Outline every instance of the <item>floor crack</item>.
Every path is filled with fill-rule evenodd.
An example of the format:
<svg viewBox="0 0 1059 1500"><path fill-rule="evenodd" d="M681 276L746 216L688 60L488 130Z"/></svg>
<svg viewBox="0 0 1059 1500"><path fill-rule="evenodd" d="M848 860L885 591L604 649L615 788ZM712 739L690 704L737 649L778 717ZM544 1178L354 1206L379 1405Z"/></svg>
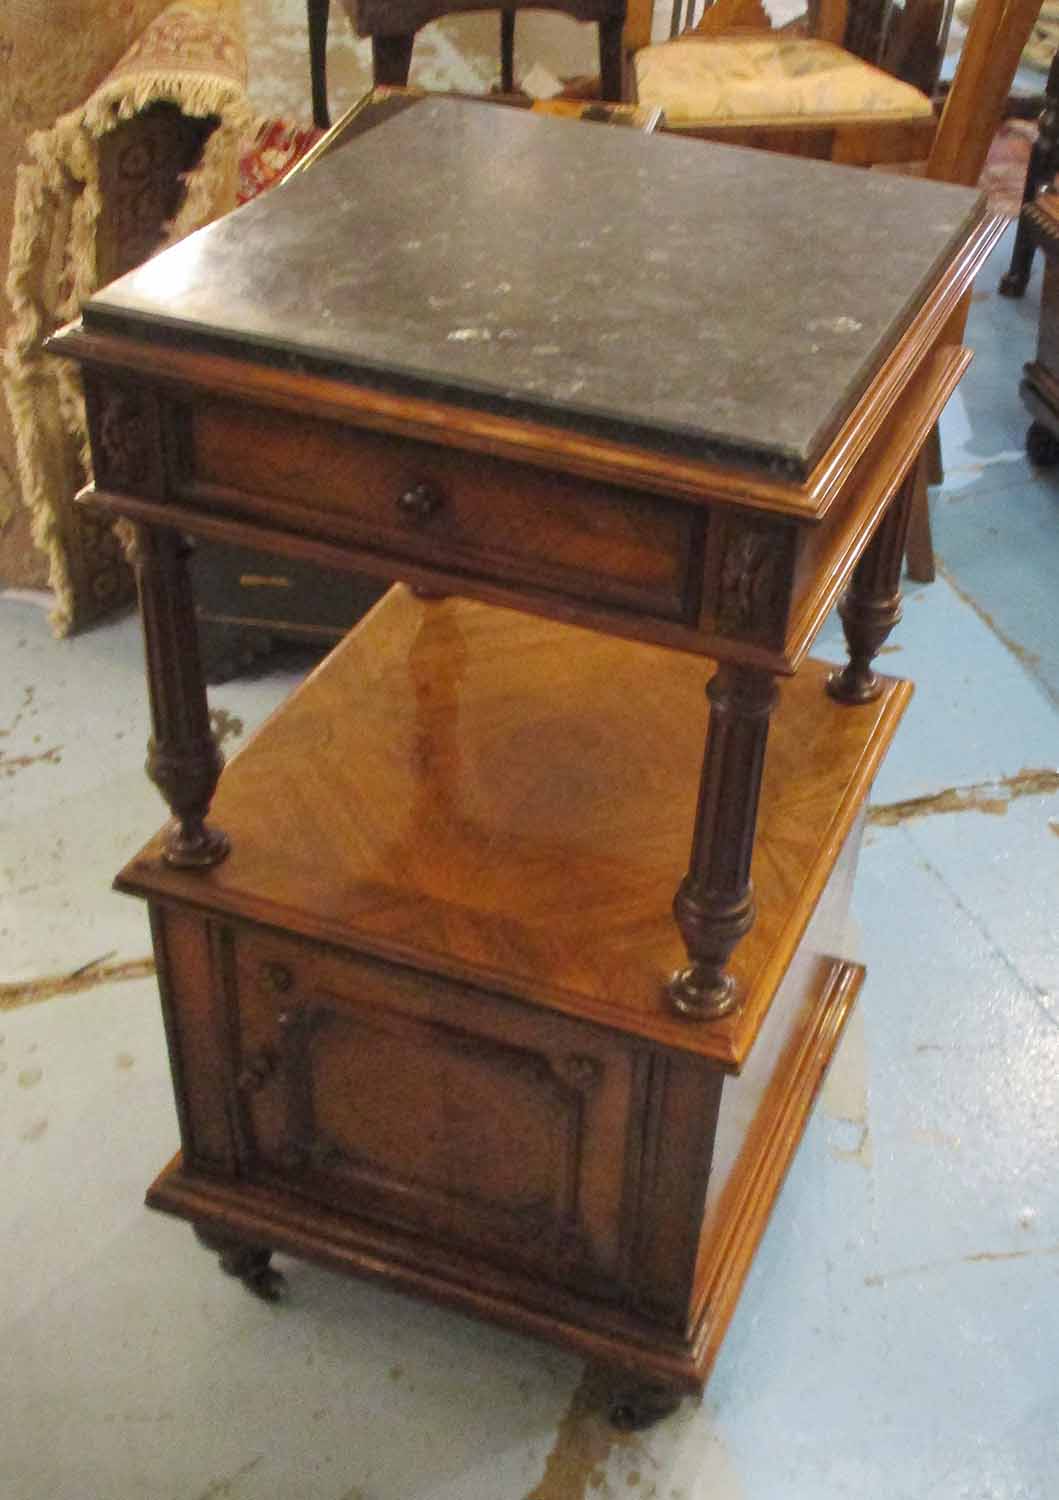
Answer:
<svg viewBox="0 0 1059 1500"><path fill-rule="evenodd" d="M915 818L945 813L976 811L993 815L1004 815L1011 801L1027 796L1045 796L1059 792L1059 771L1043 768L1026 768L1012 776L947 789L892 803L869 807L868 822L875 826L895 826Z"/></svg>
<svg viewBox="0 0 1059 1500"><path fill-rule="evenodd" d="M57 997L81 992L104 984L148 977L155 973L155 960L149 956L125 961L107 962L108 955L66 973L44 976L32 980L13 982L0 982L0 1013L11 1011Z"/></svg>

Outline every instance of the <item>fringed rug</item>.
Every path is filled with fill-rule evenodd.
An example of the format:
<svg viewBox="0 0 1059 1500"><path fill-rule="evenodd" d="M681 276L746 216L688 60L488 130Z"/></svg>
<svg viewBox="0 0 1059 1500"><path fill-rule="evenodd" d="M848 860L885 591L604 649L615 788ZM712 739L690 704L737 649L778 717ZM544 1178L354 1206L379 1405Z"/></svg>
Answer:
<svg viewBox="0 0 1059 1500"><path fill-rule="evenodd" d="M49 559L49 583L56 599L51 621L58 635L75 630L127 600L133 592L131 572L111 527L77 510L72 499L89 471L85 419L79 378L69 364L44 354L41 340L57 326L77 316L84 302L99 286L233 206L239 145L251 131L252 117L245 95L245 54L231 0L177 0L152 21L82 106L60 117L50 129L34 133L27 142L28 161L18 171L7 289L13 317L4 354L6 392L15 435L22 500L32 515L33 541Z"/></svg>

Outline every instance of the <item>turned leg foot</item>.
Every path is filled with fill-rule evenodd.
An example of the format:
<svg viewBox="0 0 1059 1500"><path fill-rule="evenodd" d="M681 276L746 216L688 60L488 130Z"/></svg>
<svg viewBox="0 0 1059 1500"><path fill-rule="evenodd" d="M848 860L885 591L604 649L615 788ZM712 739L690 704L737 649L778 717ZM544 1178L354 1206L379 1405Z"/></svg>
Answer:
<svg viewBox="0 0 1059 1500"><path fill-rule="evenodd" d="M206 1248L217 1253L221 1269L227 1274L240 1280L251 1293L263 1300L274 1302L282 1299L288 1289L284 1275L270 1265L272 1249L250 1245L209 1227L196 1224L194 1231L197 1238Z"/></svg>
<svg viewBox="0 0 1059 1500"><path fill-rule="evenodd" d="M708 685L710 715L689 869L674 898L674 916L688 950L690 963L673 974L667 984L668 998L675 1011L692 1020L714 1020L735 1009L740 999L734 979L726 969L733 949L754 923L754 904L750 872L769 719L777 694L771 673L725 662Z"/></svg>
<svg viewBox="0 0 1059 1500"><path fill-rule="evenodd" d="M850 583L838 607L850 656L846 666L832 674L828 682L828 693L840 702L852 705L867 703L880 696L882 685L872 667L873 660L901 617L900 577L921 459L916 463L883 517L855 569Z"/></svg>
<svg viewBox="0 0 1059 1500"><path fill-rule="evenodd" d="M608 1419L615 1428L627 1432L644 1430L674 1413L680 1406L682 1394L679 1390L660 1382L630 1380L615 1384L608 1402Z"/></svg>
<svg viewBox="0 0 1059 1500"><path fill-rule="evenodd" d="M1027 455L1034 466L1043 468L1052 467L1059 462L1059 440L1053 432L1042 423L1035 421L1028 427L1025 443Z"/></svg>

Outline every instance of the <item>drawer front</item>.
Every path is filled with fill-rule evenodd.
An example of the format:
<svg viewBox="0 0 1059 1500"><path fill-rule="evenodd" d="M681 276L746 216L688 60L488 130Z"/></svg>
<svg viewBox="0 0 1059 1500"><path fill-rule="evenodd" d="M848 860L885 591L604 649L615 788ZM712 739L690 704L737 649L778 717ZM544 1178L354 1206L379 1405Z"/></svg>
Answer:
<svg viewBox="0 0 1059 1500"><path fill-rule="evenodd" d="M690 622L695 621L701 578L705 516L702 510L526 465L409 440L397 440L304 415L245 407L226 400L195 405L188 418L190 440L180 445L191 470L176 482L193 504L222 507L230 513L272 517L280 525L475 577L518 581L524 585Z"/></svg>
<svg viewBox="0 0 1059 1500"><path fill-rule="evenodd" d="M618 1295L623 1259L621 1215L635 1097L636 1050L596 1029L390 965L335 955L281 937L236 934L234 976L238 1020L237 1079L249 1172L359 1217L404 1228L549 1277L604 1297Z"/></svg>

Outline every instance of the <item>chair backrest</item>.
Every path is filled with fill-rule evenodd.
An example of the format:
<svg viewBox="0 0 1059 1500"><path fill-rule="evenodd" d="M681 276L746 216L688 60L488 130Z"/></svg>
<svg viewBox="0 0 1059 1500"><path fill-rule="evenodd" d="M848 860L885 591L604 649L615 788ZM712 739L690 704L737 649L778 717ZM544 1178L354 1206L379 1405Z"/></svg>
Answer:
<svg viewBox="0 0 1059 1500"><path fill-rule="evenodd" d="M948 93L925 173L932 179L972 186L978 182L993 138L999 127L1018 62L1038 16L1041 0L977 0L952 85Z"/></svg>

